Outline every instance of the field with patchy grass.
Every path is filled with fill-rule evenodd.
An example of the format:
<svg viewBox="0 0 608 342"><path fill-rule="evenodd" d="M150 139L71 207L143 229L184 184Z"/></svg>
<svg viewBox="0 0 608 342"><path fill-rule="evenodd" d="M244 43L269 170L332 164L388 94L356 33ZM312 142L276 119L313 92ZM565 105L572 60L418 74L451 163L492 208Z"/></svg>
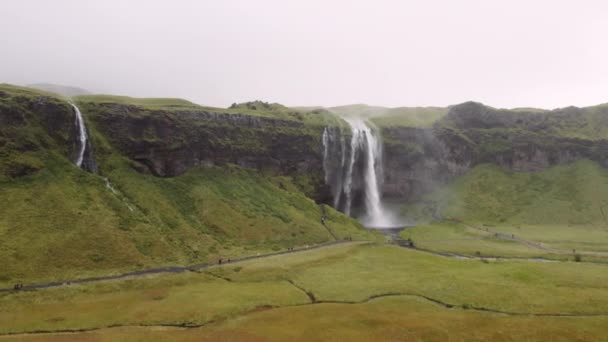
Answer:
<svg viewBox="0 0 608 342"><path fill-rule="evenodd" d="M542 337L600 339L608 332L608 273L605 265L568 262L543 263L520 261L497 261L459 260L388 245L353 243L215 267L197 272L70 286L38 291L1 294L0 299L0 318L3 334L39 331L55 331L117 327L78 334L55 335L58 340L80 338L102 339L161 338L205 339L238 338L293 338L301 340L359 336L363 339L415 336L438 340L447 337L474 340ZM29 335L30 339L50 337Z"/></svg>

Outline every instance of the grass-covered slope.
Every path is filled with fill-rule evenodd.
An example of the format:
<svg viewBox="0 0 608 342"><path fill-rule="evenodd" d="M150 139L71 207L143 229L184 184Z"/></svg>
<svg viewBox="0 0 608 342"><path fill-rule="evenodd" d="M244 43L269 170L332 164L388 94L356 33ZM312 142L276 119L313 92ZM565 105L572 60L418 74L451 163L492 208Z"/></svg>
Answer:
<svg viewBox="0 0 608 342"><path fill-rule="evenodd" d="M608 227L608 196L608 171L594 162L582 160L575 163L552 167L538 172L519 172L509 171L493 165L480 165L474 168L465 175L443 190L429 197L438 202L442 215L465 219L469 221L482 223L537 224L593 225Z"/></svg>
<svg viewBox="0 0 608 342"><path fill-rule="evenodd" d="M469 255L512 256L564 258L570 258L577 254L582 255L584 260L605 260L608 255L608 171L592 161L583 160L566 165L556 166L540 172L512 172L493 165L479 165L451 184L427 196L424 201L405 207L404 215L421 223L431 223L433 215L458 222L423 225L404 231L401 237L413 239L418 247Z"/></svg>
<svg viewBox="0 0 608 342"><path fill-rule="evenodd" d="M137 165L118 151L93 124L88 126L100 168L101 175L88 173L76 167L72 162L76 136L73 111L65 100L40 92L6 86L0 89L0 118L3 124L0 128L0 192L3 204L0 208L0 257L3 265L0 275L0 284L4 287L20 282L31 283L113 273L161 265L188 264L247 255L334 240L332 233L340 239L349 236L355 239L368 235L355 221L327 208L326 228L321 223L322 209L300 191L295 178L231 166L194 167L178 177L162 178L136 171Z"/></svg>

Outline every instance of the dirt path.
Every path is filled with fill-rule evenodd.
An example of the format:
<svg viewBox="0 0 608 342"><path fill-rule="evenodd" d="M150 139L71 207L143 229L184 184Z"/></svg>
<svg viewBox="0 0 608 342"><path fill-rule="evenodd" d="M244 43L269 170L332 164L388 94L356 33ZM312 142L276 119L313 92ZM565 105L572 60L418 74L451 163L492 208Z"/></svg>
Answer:
<svg viewBox="0 0 608 342"><path fill-rule="evenodd" d="M225 261L221 263L202 263L186 266L173 266L154 268L143 270L124 273L116 275L75 279L35 284L28 284L23 286L20 290L16 290L12 288L4 288L0 289L0 293L5 292L45 289L63 286L73 284L80 284L104 281L118 280L123 279L139 277L155 274L168 273L179 273L204 269L220 265L233 264L251 260L260 259L275 256L303 252L322 248L340 244L351 243L369 243L369 241L363 241L338 240L330 242L291 250L286 250L278 252L233 259L229 262Z"/></svg>

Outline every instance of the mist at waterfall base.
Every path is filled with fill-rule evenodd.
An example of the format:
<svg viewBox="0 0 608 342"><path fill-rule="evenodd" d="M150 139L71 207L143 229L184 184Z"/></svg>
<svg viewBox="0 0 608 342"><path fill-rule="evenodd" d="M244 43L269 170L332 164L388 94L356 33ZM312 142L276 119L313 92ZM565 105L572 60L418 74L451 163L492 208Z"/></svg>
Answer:
<svg viewBox="0 0 608 342"><path fill-rule="evenodd" d="M343 117L350 127L350 138L338 127L325 127L323 134L323 164L325 176L325 183L331 186L334 207L348 215L356 217L365 227L378 229L402 227L406 225L404 220L400 219L394 212L386 208L382 200L383 168L383 148L380 133L375 127L361 118L353 117ZM355 215L355 209L359 209Z"/></svg>

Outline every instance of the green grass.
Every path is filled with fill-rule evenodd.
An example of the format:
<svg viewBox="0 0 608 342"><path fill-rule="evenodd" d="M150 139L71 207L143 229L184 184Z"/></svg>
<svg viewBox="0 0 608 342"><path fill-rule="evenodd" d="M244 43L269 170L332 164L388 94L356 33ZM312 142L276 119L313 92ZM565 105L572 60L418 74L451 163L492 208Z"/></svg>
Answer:
<svg viewBox="0 0 608 342"><path fill-rule="evenodd" d="M329 108L329 110L340 115L353 116L360 116L368 118L378 127L431 127L432 124L447 114L449 108L435 107L402 107L392 108L372 106L361 104L356 104Z"/></svg>
<svg viewBox="0 0 608 342"><path fill-rule="evenodd" d="M307 125L336 125L343 124L340 119L330 112L323 109L316 109L304 110L295 108L291 108L275 103L268 103L260 101L254 101L237 104L236 103L227 108L212 107L199 105L183 99L175 98L137 98L124 96L106 95L81 95L73 98L80 103L86 103L100 105L123 105L134 106L144 110L155 111L167 111L171 112L182 111L200 111L230 114L240 114L252 116L300 122Z"/></svg>
<svg viewBox="0 0 608 342"><path fill-rule="evenodd" d="M0 91L7 93L12 96L24 96L28 97L33 96L43 96L58 99L66 99L65 97L53 92L45 91L40 89L20 86L9 84L4 83L0 83Z"/></svg>
<svg viewBox="0 0 608 342"><path fill-rule="evenodd" d="M214 260L221 256L234 257L330 241L332 237L320 223L321 209L291 185L292 191L283 190L277 183L289 183L288 179L277 180L257 173L236 168L209 168L193 170L182 176L167 179L140 174L129 168L119 168L107 175L118 192L109 191L100 177L82 171L67 162L50 159L43 170L34 175L0 184L6 202L0 209L0 235L3 241L0 256L6 262L0 283L7 286L20 281L26 282L72 278L171 264L181 265ZM352 220L328 208L327 226L339 237L369 238L374 236Z"/></svg>
<svg viewBox="0 0 608 342"><path fill-rule="evenodd" d="M558 225L608 227L601 210L607 214L608 199L605 195L608 191L608 171L591 161L582 160L575 163L554 167L538 172L513 172L491 165L481 165L477 166L451 184L428 196L427 199L437 202L443 216L457 218L473 223L484 224L525 225ZM413 218L424 219L422 203L408 208L404 211Z"/></svg>
<svg viewBox="0 0 608 342"><path fill-rule="evenodd" d="M139 322L150 324L157 322L191 322L196 323L206 322L248 311L264 305L281 306L307 303L307 296L286 282L231 283L205 274L187 274L98 284L20 294L2 298L2 332L19 331L28 331L34 327L41 330L58 329L82 329L122 324L135 324Z"/></svg>
<svg viewBox="0 0 608 342"><path fill-rule="evenodd" d="M479 256L492 257L527 257L525 258L538 257L553 258L560 257L552 253L537 249L517 241L495 237L493 233L479 231L460 224L450 223L437 223L435 224L418 226L401 232L400 236L405 239L410 239L414 242L416 247L431 250L475 257ZM511 236L511 234L500 230L502 232ZM568 259L562 256L561 259ZM516 237L522 237L520 234Z"/></svg>
<svg viewBox="0 0 608 342"><path fill-rule="evenodd" d="M414 336L461 336L476 324L484 323L477 335L480 339L487 336L517 336L516 332L506 329L495 335L498 326L528 327L523 336L539 336L562 329L561 322L578 333L569 330L569 336L577 336L584 331L592 336L604 336L606 331L605 317L587 318L561 318L522 316L512 317L468 310L474 308L524 313L575 314L606 314L608 309L608 273L604 272L606 266L568 262L542 263L532 262L457 260L392 246L369 244L347 244L293 254L266 258L212 268L201 273L188 273L64 287L49 290L0 295L0 321L11 322L2 326L2 333L27 331L102 327L114 324L126 325L199 324L215 320L220 322L189 333L218 337L219 333L243 333L251 330L281 336L292 329L304 335L303 327L317 328L334 324L336 330L327 332L328 337L360 332L369 336L388 336L407 319L427 328L413 331ZM370 297L383 294L399 294L403 296L372 300L366 304L323 304L301 306L310 301L303 291L289 284L288 280L314 294L317 300L364 302ZM420 297L425 296L453 305L453 310L438 306ZM106 337L130 331L118 329L95 332ZM263 308L268 311L242 316L253 310L259 311ZM148 337L155 330L138 331ZM352 317L352 325L348 325L344 317ZM459 323L437 323L437 319ZM267 306L286 307L282 309L271 309ZM210 276L208 272L231 281Z"/></svg>
<svg viewBox="0 0 608 342"><path fill-rule="evenodd" d="M183 99L175 98L138 98L125 96L107 95L98 94L100 95L80 95L75 97L76 101L119 104L145 107L153 109L200 109L204 107Z"/></svg>
<svg viewBox="0 0 608 342"><path fill-rule="evenodd" d="M512 317L461 310L447 310L417 298L406 297L381 298L365 304L325 304L291 307L256 312L235 320L222 321L199 328L192 329L135 327L115 328L83 333L56 335L44 334L13 337L25 341L47 341L50 337L54 341L140 341L161 340L184 341L210 341L227 340L234 341L253 340L276 341L317 341L338 340L361 341L379 340L470 341L537 341L541 340L562 341L584 340L589 341L601 341L606 332L608 321L605 317L587 318L525 317Z"/></svg>
<svg viewBox="0 0 608 342"><path fill-rule="evenodd" d="M481 165L474 168L451 184L425 197L426 203L435 202L444 218L453 218L478 227L541 244L547 251L532 248L521 243L493 237L491 233L485 233L454 224L427 224L432 220L429 205L422 202L404 207L403 215L418 221L421 226L404 231L402 236L412 238L419 247L442 251L471 255L479 251L484 255L529 257L538 256L562 259L571 257L574 250L584 255L583 260L594 261L605 260L608 256L608 216L608 200L605 195L608 191L608 171L591 161L582 160L571 164L552 167L546 170L532 173L508 171L492 165Z"/></svg>
<svg viewBox="0 0 608 342"><path fill-rule="evenodd" d="M397 247L379 247L368 245L359 248L342 259L334 258L314 267L299 268L291 265L284 274L315 294L319 300L337 300L360 301L375 294L386 293L408 293L427 296L449 303L475 306L507 311L543 313L560 312L583 313L604 312L608 306L608 290L605 286L608 275L604 271L605 265L597 265L570 263L496 262L488 264L473 260L460 260L434 256ZM243 269L235 279L259 279L259 275L244 264ZM574 290L578 295L572 296Z"/></svg>

